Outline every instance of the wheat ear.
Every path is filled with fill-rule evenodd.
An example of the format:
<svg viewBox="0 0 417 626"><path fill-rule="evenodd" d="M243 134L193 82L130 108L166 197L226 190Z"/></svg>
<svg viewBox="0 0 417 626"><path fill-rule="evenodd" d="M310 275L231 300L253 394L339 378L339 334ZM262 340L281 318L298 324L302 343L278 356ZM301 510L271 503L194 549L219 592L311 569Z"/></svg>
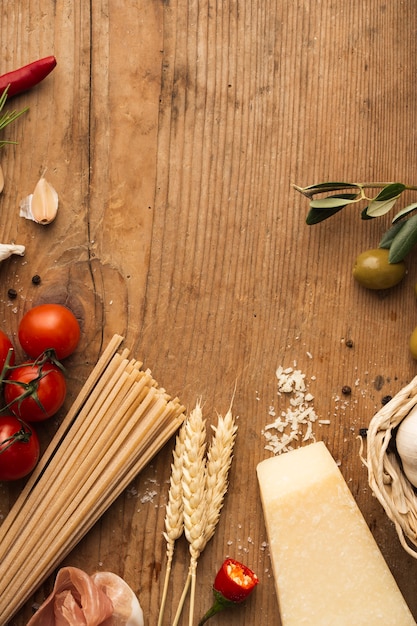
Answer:
<svg viewBox="0 0 417 626"><path fill-rule="evenodd" d="M224 498L228 488L228 476L233 457L233 451L237 433L237 426L232 414L231 407L223 418L219 414L217 426L212 426L214 433L207 455L206 474L206 496L207 506L206 523L204 535L205 544L207 544L213 536L217 525L224 502Z"/></svg>
<svg viewBox="0 0 417 626"><path fill-rule="evenodd" d="M191 558L187 578L174 621L172 626L177 626L189 587L195 580L195 573L198 559L203 541L206 508L205 499L205 460L206 438L206 428L200 403L198 402L184 423L185 431L182 476L184 532L188 542Z"/></svg>
<svg viewBox="0 0 417 626"><path fill-rule="evenodd" d="M176 438L176 444L173 453L173 460L171 467L170 486L168 496L168 501L166 506L165 525L165 531L163 535L166 541L166 568L164 584L158 620L158 626L162 626L163 619L168 589L172 566L175 542L182 535L184 527L183 520L183 505L182 478L185 429L183 423Z"/></svg>
<svg viewBox="0 0 417 626"><path fill-rule="evenodd" d="M214 433L207 455L207 459L204 470L205 481L205 509L202 527L200 529L200 534L196 550L190 542L190 550L191 556L189 577L191 584L189 619L189 626L192 626L194 614L194 604L196 585L196 577L197 559L213 536L220 516L228 486L228 475L233 456L233 450L237 431L237 427L230 408L223 419L219 414L217 426L212 426Z"/></svg>

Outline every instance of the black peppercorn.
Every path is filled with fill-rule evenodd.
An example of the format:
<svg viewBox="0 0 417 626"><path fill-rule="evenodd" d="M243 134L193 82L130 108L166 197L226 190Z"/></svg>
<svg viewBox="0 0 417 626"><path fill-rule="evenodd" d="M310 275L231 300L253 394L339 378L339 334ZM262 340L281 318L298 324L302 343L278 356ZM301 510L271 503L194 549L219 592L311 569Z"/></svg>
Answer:
<svg viewBox="0 0 417 626"><path fill-rule="evenodd" d="M351 387L347 385L346 385L342 387L342 394L346 395L350 395L352 390L351 391Z"/></svg>
<svg viewBox="0 0 417 626"><path fill-rule="evenodd" d="M384 396L381 400L381 404L383 405L386 405L392 398L392 396L388 395Z"/></svg>
<svg viewBox="0 0 417 626"><path fill-rule="evenodd" d="M353 345L353 341L351 339L347 339L349 340L346 340L345 344L348 348L352 348L354 344Z"/></svg>
<svg viewBox="0 0 417 626"><path fill-rule="evenodd" d="M37 274L32 277L32 283L36 285L40 284L41 280L41 277Z"/></svg>
<svg viewBox="0 0 417 626"><path fill-rule="evenodd" d="M7 294L9 298L10 299L15 299L17 296L17 291L15 289L11 288L9 289L8 290Z"/></svg>

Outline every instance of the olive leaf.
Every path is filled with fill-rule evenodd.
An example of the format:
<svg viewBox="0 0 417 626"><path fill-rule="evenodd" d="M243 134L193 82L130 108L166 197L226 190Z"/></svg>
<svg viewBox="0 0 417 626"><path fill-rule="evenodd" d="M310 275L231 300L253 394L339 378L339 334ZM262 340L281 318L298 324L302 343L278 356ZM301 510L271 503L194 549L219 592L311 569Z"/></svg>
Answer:
<svg viewBox="0 0 417 626"><path fill-rule="evenodd" d="M402 218L406 215L417 209L417 202L409 205L400 210L394 217L392 221L394 223L401 219Z"/></svg>
<svg viewBox="0 0 417 626"><path fill-rule="evenodd" d="M394 239L405 224L404 220L397 222L390 227L384 234L381 239L379 243L379 247L382 248L389 249Z"/></svg>
<svg viewBox="0 0 417 626"><path fill-rule="evenodd" d="M296 185L293 185L295 189L307 197L312 199L315 194L356 188L356 189L360 189L359 185L355 183L337 182L326 182L312 185L305 187L300 187Z"/></svg>
<svg viewBox="0 0 417 626"><path fill-rule="evenodd" d="M365 207L361 212L361 219L364 220L371 220L375 218L377 216L368 215L367 211L367 207Z"/></svg>
<svg viewBox="0 0 417 626"><path fill-rule="evenodd" d="M378 217L388 213L395 204L401 194L407 187L401 183L390 183L384 187L370 203L366 209L366 215L373 217Z"/></svg>
<svg viewBox="0 0 417 626"><path fill-rule="evenodd" d="M312 200L310 203L310 208L315 209L327 209L342 208L347 205L353 203L357 201L357 194L339 194L332 196L328 196L328 197L316 200Z"/></svg>
<svg viewBox="0 0 417 626"><path fill-rule="evenodd" d="M311 225L319 223L327 219L331 216L338 212L350 203L357 201L358 195L359 194L347 193L327 197L320 200L312 200L310 203L310 210L306 218L307 225Z"/></svg>
<svg viewBox="0 0 417 626"><path fill-rule="evenodd" d="M389 260L390 263L397 263L403 260L417 243L417 215L415 215L403 222L402 226L394 237L390 245Z"/></svg>

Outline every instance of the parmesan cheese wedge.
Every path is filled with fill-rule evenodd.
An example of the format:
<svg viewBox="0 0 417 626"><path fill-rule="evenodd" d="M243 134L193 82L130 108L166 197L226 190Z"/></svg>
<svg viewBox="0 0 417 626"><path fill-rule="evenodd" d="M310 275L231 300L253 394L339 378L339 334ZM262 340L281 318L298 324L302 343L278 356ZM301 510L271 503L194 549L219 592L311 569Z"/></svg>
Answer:
<svg viewBox="0 0 417 626"><path fill-rule="evenodd" d="M317 442L258 463L257 472L279 606L283 626L380 626L384 624L392 626L417 626L414 619L340 471L324 443Z"/></svg>

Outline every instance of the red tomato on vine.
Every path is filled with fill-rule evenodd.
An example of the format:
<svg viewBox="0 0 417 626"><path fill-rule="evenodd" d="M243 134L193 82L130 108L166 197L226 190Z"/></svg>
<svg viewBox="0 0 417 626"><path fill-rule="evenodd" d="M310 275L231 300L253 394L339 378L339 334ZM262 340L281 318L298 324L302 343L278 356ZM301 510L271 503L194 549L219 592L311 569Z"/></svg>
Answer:
<svg viewBox="0 0 417 626"><path fill-rule="evenodd" d="M34 307L27 312L21 320L18 329L18 336L21 347L29 356L36 359L45 351L53 349L57 360L63 359L71 355L75 350L79 342L80 336L80 327L76 318L70 309L60 304L43 304Z"/></svg>
<svg viewBox="0 0 417 626"><path fill-rule="evenodd" d="M63 405L66 395L66 382L64 374L57 365L47 361L36 363L25 363L10 370L4 381L4 396L7 408L12 413L26 422L36 422L45 420L54 415Z"/></svg>
<svg viewBox="0 0 417 626"><path fill-rule="evenodd" d="M40 453L40 446L38 436L34 430L15 416L11 415L2 415L0 418L0 481L12 481L22 478L31 472L38 462Z"/></svg>

